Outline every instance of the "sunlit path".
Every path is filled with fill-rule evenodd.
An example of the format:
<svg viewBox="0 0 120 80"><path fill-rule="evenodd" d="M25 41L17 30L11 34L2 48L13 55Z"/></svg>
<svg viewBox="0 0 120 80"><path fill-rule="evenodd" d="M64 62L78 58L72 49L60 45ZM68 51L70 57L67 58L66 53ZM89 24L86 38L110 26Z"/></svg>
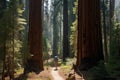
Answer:
<svg viewBox="0 0 120 80"><path fill-rule="evenodd" d="M51 75L53 76L54 80L64 80L59 74L57 69L57 71L53 69L55 69L56 68L52 68Z"/></svg>

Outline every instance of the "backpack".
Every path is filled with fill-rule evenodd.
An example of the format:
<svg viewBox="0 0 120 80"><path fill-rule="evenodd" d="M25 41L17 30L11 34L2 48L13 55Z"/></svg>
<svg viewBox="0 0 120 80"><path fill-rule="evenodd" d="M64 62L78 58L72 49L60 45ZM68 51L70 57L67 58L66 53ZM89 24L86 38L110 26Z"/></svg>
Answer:
<svg viewBox="0 0 120 80"><path fill-rule="evenodd" d="M58 56L55 56L54 59L56 61L58 61Z"/></svg>

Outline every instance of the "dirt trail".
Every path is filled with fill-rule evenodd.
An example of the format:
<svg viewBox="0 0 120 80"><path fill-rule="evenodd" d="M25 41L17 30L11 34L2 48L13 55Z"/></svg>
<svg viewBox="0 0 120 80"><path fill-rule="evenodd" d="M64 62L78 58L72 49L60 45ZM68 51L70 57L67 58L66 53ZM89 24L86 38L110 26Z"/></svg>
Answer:
<svg viewBox="0 0 120 80"><path fill-rule="evenodd" d="M54 69L56 68L52 68L51 73L51 74L54 79L55 80L66 80L64 79L59 75L58 70L60 69L56 70Z"/></svg>

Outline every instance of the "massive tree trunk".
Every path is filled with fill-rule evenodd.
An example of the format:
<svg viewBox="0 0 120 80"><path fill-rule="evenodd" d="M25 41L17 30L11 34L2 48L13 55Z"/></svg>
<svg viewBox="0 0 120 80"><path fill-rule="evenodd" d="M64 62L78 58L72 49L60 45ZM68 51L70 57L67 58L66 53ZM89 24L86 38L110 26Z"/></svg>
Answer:
<svg viewBox="0 0 120 80"><path fill-rule="evenodd" d="M63 61L65 61L66 57L70 56L69 55L69 32L68 19L68 1L67 0L63 0Z"/></svg>
<svg viewBox="0 0 120 80"><path fill-rule="evenodd" d="M29 3L29 9L30 7L29 12L29 46L30 54L32 55L30 59L29 58L28 63L26 68L28 71L41 72L39 71L43 70L43 66L42 51L42 12L41 14L42 6L42 0L30 0Z"/></svg>
<svg viewBox="0 0 120 80"><path fill-rule="evenodd" d="M84 0L79 0L78 3L78 46L77 57L77 61L76 63L78 67L79 65L81 69L85 69L90 67L94 65L101 59L103 59L102 46L101 28L100 23L101 19L100 21L100 8L99 4L100 6L99 0L86 0L88 1Z"/></svg>

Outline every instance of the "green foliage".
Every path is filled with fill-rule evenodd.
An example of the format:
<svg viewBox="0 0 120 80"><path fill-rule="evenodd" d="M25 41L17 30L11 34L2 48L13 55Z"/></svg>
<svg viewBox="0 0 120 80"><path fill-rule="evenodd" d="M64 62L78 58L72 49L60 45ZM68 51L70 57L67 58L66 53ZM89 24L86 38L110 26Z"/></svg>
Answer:
<svg viewBox="0 0 120 80"><path fill-rule="evenodd" d="M105 2L104 5L102 1L101 6L105 13L104 14L103 16L103 12L102 15L103 17L101 18L105 18L105 21L101 24L105 24L106 26L106 31L102 33L104 34L105 33L107 41L106 45L107 44L106 48L107 47L108 49L108 54L109 52L108 56L109 54L108 59L108 61L105 65L106 70L108 74L112 77L119 77L120 75L120 71L119 67L120 69L120 63L119 65L120 59L120 17L119 19L120 13L120 1L116 0L115 1L115 5L111 3L111 7L110 5L110 1L109 3L110 0L101 0ZM109 13L112 12L114 13ZM113 8L115 9L112 9Z"/></svg>
<svg viewBox="0 0 120 80"><path fill-rule="evenodd" d="M0 38L0 52L2 52L1 56L3 59L3 55L5 55L5 60L8 60L6 61L2 60L3 64L4 62L6 67L7 65L7 67L13 65L14 63L14 68L16 68L21 67L22 63L21 48L23 47L22 44L23 44L22 39L22 35L25 35L23 34L22 33L25 28L24 27L25 23L26 25L26 21L23 17L22 19L23 9L19 7L19 5L18 0L10 0L9 2L8 0L7 7L4 9L3 16L0 21L0 26L1 30L0 32L0 36L2 36L2 38ZM8 64L9 62L13 64L9 65ZM5 49L4 51L4 44L6 48Z"/></svg>
<svg viewBox="0 0 120 80"><path fill-rule="evenodd" d="M77 6L78 8L78 0L75 1L77 2L74 2L75 7L73 7L73 14L75 14L76 15L78 10Z"/></svg>
<svg viewBox="0 0 120 80"><path fill-rule="evenodd" d="M106 65L106 68L108 72L111 76L118 77L120 79L119 75L120 77L120 68L119 70L120 66L120 63L119 65L120 59L120 24L119 17L120 13L119 15L120 11L120 8L119 10L120 6L119 7L120 2L118 1L117 0L118 4L119 5L116 5L114 13L113 23L114 21L112 28L112 30L111 35L112 33L111 37L112 36L111 40L110 51L110 56L109 61Z"/></svg>
<svg viewBox="0 0 120 80"><path fill-rule="evenodd" d="M108 72L111 76L118 77L120 76L120 62L119 64L120 60L120 57L115 55L111 55L113 56L110 56L109 63L106 64L106 68Z"/></svg>
<svg viewBox="0 0 120 80"><path fill-rule="evenodd" d="M108 73L105 66L104 61L100 61L97 66L94 67L89 70L89 71L91 74L90 80L104 80L102 79L106 77L110 75Z"/></svg>
<svg viewBox="0 0 120 80"><path fill-rule="evenodd" d="M51 47L50 42L47 38L43 37L43 45L42 43L43 47L43 59L45 60L49 59L49 58L51 54Z"/></svg>
<svg viewBox="0 0 120 80"><path fill-rule="evenodd" d="M118 55L120 54L120 23L117 21L115 21L114 24L112 31L112 35L111 46L110 45L111 49L112 50L110 50L112 55L114 52L117 56Z"/></svg>
<svg viewBox="0 0 120 80"><path fill-rule="evenodd" d="M75 20L72 24L71 29L70 42L70 44L72 48L72 53L75 53L73 54L77 53L77 31L78 21L77 16L78 18L77 14L78 4L78 0L75 1L77 2L74 2L75 7L74 5L73 10L73 14L77 15L76 16L76 19Z"/></svg>
<svg viewBox="0 0 120 80"><path fill-rule="evenodd" d="M92 75L88 78L91 80L98 80L109 79L113 79L113 80L117 78L118 79L120 79L119 75L120 77L120 66L119 61L120 63L120 57L118 57L112 56L109 60L109 62L108 63L104 63L104 61L100 61L97 66L94 67L89 70L89 71L91 74Z"/></svg>
<svg viewBox="0 0 120 80"><path fill-rule="evenodd" d="M61 64L61 66L67 68L68 66L71 70L72 69L72 65L75 64L76 60L76 58L68 58L67 57L66 62L61 62L60 66Z"/></svg>
<svg viewBox="0 0 120 80"><path fill-rule="evenodd" d="M72 66L66 65L61 65L61 69L63 72L61 73L66 74L70 73Z"/></svg>

